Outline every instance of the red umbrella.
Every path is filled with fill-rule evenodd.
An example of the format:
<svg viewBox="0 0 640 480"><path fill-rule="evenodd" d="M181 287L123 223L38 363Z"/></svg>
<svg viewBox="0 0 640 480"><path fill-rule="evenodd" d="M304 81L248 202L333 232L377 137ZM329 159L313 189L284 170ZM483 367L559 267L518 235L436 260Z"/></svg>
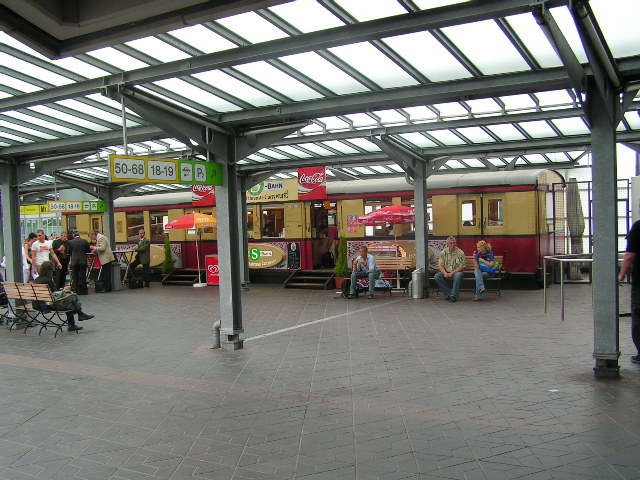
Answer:
<svg viewBox="0 0 640 480"><path fill-rule="evenodd" d="M201 229L201 228L217 226L217 221L215 217L202 213L194 212L177 218L169 222L165 226L165 230L182 229ZM201 282L200 271L200 262L198 242L196 237L196 249L198 269L198 282L193 285L195 287L203 287L208 284Z"/></svg>
<svg viewBox="0 0 640 480"><path fill-rule="evenodd" d="M194 212L186 215L181 216L167 223L165 227L166 230L179 229L192 229L197 228L212 227L217 225L217 221L216 218L210 215L201 213Z"/></svg>
<svg viewBox="0 0 640 480"><path fill-rule="evenodd" d="M400 205L393 205L375 210L363 216L358 218L357 222L362 225L369 226L382 226L388 224L404 224L413 223L415 220L414 208Z"/></svg>

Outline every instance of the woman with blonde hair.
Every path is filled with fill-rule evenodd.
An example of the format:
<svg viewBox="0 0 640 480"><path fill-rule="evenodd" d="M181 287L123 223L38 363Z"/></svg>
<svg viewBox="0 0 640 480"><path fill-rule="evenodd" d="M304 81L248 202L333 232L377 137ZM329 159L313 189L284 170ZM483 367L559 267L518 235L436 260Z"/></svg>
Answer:
<svg viewBox="0 0 640 480"><path fill-rule="evenodd" d="M495 274L495 265L494 254L491 248L491 245L484 240L480 240L477 244L477 251L474 251L475 265L474 275L476 282L476 291L473 300L478 301L482 299L482 296L485 291L484 281L489 278L492 278Z"/></svg>

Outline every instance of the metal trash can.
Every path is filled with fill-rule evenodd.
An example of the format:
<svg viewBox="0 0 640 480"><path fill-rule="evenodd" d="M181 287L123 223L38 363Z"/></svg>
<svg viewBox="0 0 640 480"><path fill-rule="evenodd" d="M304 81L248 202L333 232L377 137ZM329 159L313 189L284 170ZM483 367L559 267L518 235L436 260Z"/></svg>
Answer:
<svg viewBox="0 0 640 480"><path fill-rule="evenodd" d="M423 269L417 269L412 272L412 281L411 297L415 299L420 299L424 298L425 277L425 273Z"/></svg>

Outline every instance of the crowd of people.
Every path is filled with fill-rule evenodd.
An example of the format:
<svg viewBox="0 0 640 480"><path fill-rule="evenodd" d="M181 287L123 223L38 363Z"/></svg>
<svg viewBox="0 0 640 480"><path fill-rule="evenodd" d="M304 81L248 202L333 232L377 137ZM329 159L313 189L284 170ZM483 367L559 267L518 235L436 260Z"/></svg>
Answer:
<svg viewBox="0 0 640 480"><path fill-rule="evenodd" d="M40 309L67 310L71 304L73 311L67 312L68 331L82 330L83 327L76 325L74 315L81 321L90 319L94 316L83 312L77 295L87 295L89 292L87 284L87 273L88 263L87 254L96 253L102 265L101 276L104 280L104 291L111 291L111 266L115 259L108 238L99 232L93 232L89 235L91 242L76 233L51 234L49 238L43 229L39 229L36 233L29 233L24 242L22 252L22 281L48 285L54 298L64 299L65 308L56 308L63 304L56 305L57 300L50 305L43 305L37 304L33 306ZM3 260L3 266L7 263Z"/></svg>

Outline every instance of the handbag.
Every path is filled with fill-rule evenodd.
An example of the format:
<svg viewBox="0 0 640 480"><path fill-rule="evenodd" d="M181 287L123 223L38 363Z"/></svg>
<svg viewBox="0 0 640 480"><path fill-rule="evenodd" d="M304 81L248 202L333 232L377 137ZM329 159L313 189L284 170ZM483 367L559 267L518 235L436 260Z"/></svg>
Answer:
<svg viewBox="0 0 640 480"><path fill-rule="evenodd" d="M51 307L55 310L75 310L79 305L79 299L78 301L77 296L74 292L67 290L57 290L52 293L52 297L53 301Z"/></svg>

